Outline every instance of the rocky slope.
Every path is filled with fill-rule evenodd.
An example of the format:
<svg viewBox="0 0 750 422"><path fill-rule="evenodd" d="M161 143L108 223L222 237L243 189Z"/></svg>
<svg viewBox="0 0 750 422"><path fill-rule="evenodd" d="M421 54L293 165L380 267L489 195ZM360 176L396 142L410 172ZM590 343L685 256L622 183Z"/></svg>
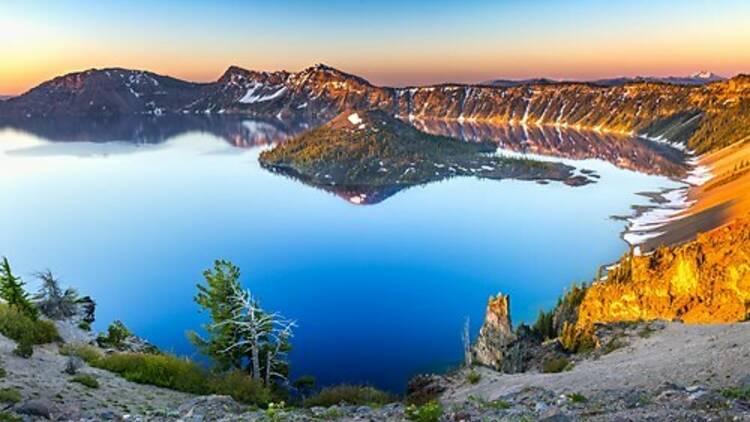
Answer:
<svg viewBox="0 0 750 422"><path fill-rule="evenodd" d="M750 218L745 217L726 226L701 235L695 240L679 246L660 248L647 256L626 256L608 272L606 281L597 282L589 287L579 308L577 324L578 330L584 330L596 323L661 319L668 320L680 320L690 323L713 323L743 321L747 319L750 306Z"/></svg>
<svg viewBox="0 0 750 422"><path fill-rule="evenodd" d="M441 85L400 89L377 87L363 79L323 65L318 65L298 72L254 72L231 66L217 82L202 84L191 83L146 72L121 69L90 70L58 77L35 88L25 94L0 103L0 115L33 116L68 115L102 115L140 113L235 113L284 119L301 118L315 119L322 123L348 109L379 109L404 118L436 118L461 121L470 120L526 125L553 125L605 131L632 133L687 143L690 148L703 152L729 144L750 134L750 125L738 124L750 120L750 76L739 76L727 81L688 86L665 83L639 82L610 86L581 83L549 83L499 87L476 85Z"/></svg>

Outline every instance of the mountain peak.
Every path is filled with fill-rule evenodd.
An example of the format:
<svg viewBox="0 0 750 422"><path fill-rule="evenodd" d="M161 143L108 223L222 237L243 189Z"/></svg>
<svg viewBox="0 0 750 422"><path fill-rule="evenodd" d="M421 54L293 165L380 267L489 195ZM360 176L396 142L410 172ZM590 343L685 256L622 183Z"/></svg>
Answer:
<svg viewBox="0 0 750 422"><path fill-rule="evenodd" d="M722 78L712 72L704 70L703 70L690 75L691 78L701 79L712 80L720 78Z"/></svg>

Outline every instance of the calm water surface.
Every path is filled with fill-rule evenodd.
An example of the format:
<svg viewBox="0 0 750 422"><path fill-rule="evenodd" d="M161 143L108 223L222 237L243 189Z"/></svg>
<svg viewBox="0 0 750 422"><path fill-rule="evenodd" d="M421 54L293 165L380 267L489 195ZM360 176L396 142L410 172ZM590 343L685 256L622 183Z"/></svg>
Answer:
<svg viewBox="0 0 750 422"><path fill-rule="evenodd" d="M20 130L6 127L0 131L0 253L8 256L18 273L31 282L33 271L49 268L68 284L97 300L97 330L116 318L164 349L187 355L195 354L184 333L206 321L192 300L201 272L217 258L231 259L243 269L243 283L261 298L263 305L299 321L292 357L293 375L312 374L322 383L365 382L401 392L412 373L443 368L461 359L461 324L469 316L474 334L479 330L487 297L500 291L510 294L513 320L532 320L540 308L549 308L572 281L590 280L599 265L616 259L628 247L618 236L624 225L609 216L628 213L631 205L647 201L635 193L676 185L666 177L625 170L600 159L565 160L577 167L594 170L602 177L598 183L582 187L515 181L498 181L461 178L405 190L373 206L355 206L336 196L261 169L256 160L264 145L302 129L249 121L202 124L151 121L148 125L121 122L116 130L93 126L79 134L80 123Z"/></svg>

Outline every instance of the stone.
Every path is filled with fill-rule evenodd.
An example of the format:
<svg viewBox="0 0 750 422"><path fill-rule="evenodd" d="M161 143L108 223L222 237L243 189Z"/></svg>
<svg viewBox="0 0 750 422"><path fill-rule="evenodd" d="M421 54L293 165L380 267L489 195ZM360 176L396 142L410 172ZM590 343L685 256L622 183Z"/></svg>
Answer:
<svg viewBox="0 0 750 422"><path fill-rule="evenodd" d="M189 421L217 420L232 415L240 415L243 411L243 407L235 401L230 396L214 395L207 396L199 396L185 403L178 408L178 412L181 418Z"/></svg>
<svg viewBox="0 0 750 422"><path fill-rule="evenodd" d="M71 375L75 375L78 371L80 369L84 366L84 361L80 357L76 356L69 356L66 362L65 373Z"/></svg>
<svg viewBox="0 0 750 422"><path fill-rule="evenodd" d="M16 409L17 413L26 415L51 419L56 409L53 403L45 399L30 399Z"/></svg>

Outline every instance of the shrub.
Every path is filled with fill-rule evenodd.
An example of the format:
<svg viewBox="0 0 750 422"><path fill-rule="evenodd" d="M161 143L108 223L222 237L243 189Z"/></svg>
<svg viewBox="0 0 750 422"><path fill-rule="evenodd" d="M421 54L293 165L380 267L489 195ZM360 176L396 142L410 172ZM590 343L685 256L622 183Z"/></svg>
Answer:
<svg viewBox="0 0 750 422"><path fill-rule="evenodd" d="M569 397L570 401L574 403L583 403L588 401L588 399L583 395L579 393L573 393L569 395Z"/></svg>
<svg viewBox="0 0 750 422"><path fill-rule="evenodd" d="M100 335L97 339L97 341L100 345L112 347L116 349L121 349L125 340L132 335L129 329L120 321L114 321L109 326L106 335Z"/></svg>
<svg viewBox="0 0 750 422"><path fill-rule="evenodd" d="M224 374L210 374L194 361L167 354L114 353L97 357L90 361L90 365L118 374L129 381L144 384L148 384L194 394L220 394L232 396L235 400L248 404L263 406L268 405L273 399L271 390L263 386L261 381L255 380L241 371L234 371ZM87 350L84 348L75 350Z"/></svg>
<svg viewBox="0 0 750 422"><path fill-rule="evenodd" d="M737 399L745 401L750 401L750 387L735 387L731 388L723 389L722 394L726 399Z"/></svg>
<svg viewBox="0 0 750 422"><path fill-rule="evenodd" d="M557 358L552 358L547 360L543 363L542 372L545 373L558 373L572 368L570 361L565 357L561 357Z"/></svg>
<svg viewBox="0 0 750 422"><path fill-rule="evenodd" d="M562 329L562 333L560 337L560 343L566 351L573 353L584 353L593 350L596 346L596 340L590 331L577 329L574 324L568 323L567 321L563 323Z"/></svg>
<svg viewBox="0 0 750 422"><path fill-rule="evenodd" d="M327 407L344 403L351 405L380 405L390 403L396 401L394 396L388 393L369 386L341 385L321 389L321 391L306 399L303 404L307 407L313 407L318 406Z"/></svg>
<svg viewBox="0 0 750 422"><path fill-rule="evenodd" d="M87 363L91 364L101 357L103 356L102 352L95 347L84 343L66 343L60 347L59 352L61 355L68 356L77 356Z"/></svg>
<svg viewBox="0 0 750 422"><path fill-rule="evenodd" d="M22 358L28 359L32 356L34 351L33 347L30 343L25 341L20 341L17 345L15 349L13 350L13 354Z"/></svg>
<svg viewBox="0 0 750 422"><path fill-rule="evenodd" d="M22 422L23 420L21 417L15 414L5 411L0 411L0 422Z"/></svg>
<svg viewBox="0 0 750 422"><path fill-rule="evenodd" d="M0 402L5 403L16 403L20 402L22 398L20 392L13 388L2 388L0 391Z"/></svg>
<svg viewBox="0 0 750 422"><path fill-rule="evenodd" d="M82 321L78 324L78 328L84 331L89 332L92 330L91 324L88 322L86 321Z"/></svg>
<svg viewBox="0 0 750 422"><path fill-rule="evenodd" d="M443 414L443 408L437 401L433 401L421 406L411 405L406 408L405 415L407 419L417 422L438 422Z"/></svg>
<svg viewBox="0 0 750 422"><path fill-rule="evenodd" d="M119 374L127 380L138 383L152 385L197 394L203 394L207 392L207 376L204 371L197 363L171 355L161 354L114 353L102 357L93 361L92 365L105 370Z"/></svg>
<svg viewBox="0 0 750 422"><path fill-rule="evenodd" d="M4 367L0 366L0 379L5 378L7 376L7 372Z"/></svg>
<svg viewBox="0 0 750 422"><path fill-rule="evenodd" d="M0 304L0 333L17 342L25 342L31 344L43 344L53 342L59 340L59 335L55 326L52 322L43 320L36 320L20 311L5 304Z"/></svg>
<svg viewBox="0 0 750 422"><path fill-rule="evenodd" d="M71 378L70 381L81 384L94 389L99 388L99 383L97 379L93 376L88 374L80 374Z"/></svg>
<svg viewBox="0 0 750 422"><path fill-rule="evenodd" d="M264 407L271 403L273 399L271 391L263 385L261 381L252 379L247 373L238 370L234 370L224 375L214 377L209 387L211 393L224 395L228 395L240 402Z"/></svg>
<svg viewBox="0 0 750 422"><path fill-rule="evenodd" d="M474 370L470 370L472 371L469 371L466 377L468 382L473 385L473 384L477 384L481 379L481 374Z"/></svg>

